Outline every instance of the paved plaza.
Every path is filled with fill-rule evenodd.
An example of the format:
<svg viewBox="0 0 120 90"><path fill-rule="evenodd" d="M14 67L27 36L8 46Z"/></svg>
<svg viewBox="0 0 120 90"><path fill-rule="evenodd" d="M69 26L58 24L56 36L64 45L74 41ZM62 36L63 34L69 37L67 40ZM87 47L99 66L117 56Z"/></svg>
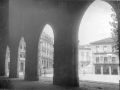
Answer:
<svg viewBox="0 0 120 90"><path fill-rule="evenodd" d="M93 74L79 74L79 80L86 81L91 81L95 82L93 81L97 82L101 82L105 83L103 82L108 83L113 83L118 84L120 80L120 76L118 75L99 75L95 74L97 75ZM44 74L46 75L42 74L42 77L51 78L53 77L53 74ZM23 78L23 73L19 73L20 78Z"/></svg>
<svg viewBox="0 0 120 90"><path fill-rule="evenodd" d="M103 82L114 83L118 84L120 79L120 76L118 75L101 75L87 74L79 74L79 80L88 81L96 81ZM45 77L53 77L53 74L46 74ZM42 75L43 77L45 76L43 75Z"/></svg>
<svg viewBox="0 0 120 90"><path fill-rule="evenodd" d="M22 73L19 78L10 78L0 77L0 88L3 89L7 89L22 90L119 90L119 84L117 83L112 83L100 82L85 80L80 80L79 87L69 87L61 86L53 85L53 80L52 75L48 74L44 77L44 75L42 75L42 78L41 76L39 81L24 81L24 76L23 78Z"/></svg>

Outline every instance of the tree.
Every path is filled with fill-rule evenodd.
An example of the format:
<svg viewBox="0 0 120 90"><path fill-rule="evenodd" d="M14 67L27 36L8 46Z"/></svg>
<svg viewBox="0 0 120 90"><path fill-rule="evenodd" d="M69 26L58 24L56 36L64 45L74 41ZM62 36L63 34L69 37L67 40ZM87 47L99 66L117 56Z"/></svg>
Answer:
<svg viewBox="0 0 120 90"><path fill-rule="evenodd" d="M116 49L117 50L119 51L119 35L118 24L118 20L120 20L120 15L119 17L120 13L120 9L119 11L118 9L116 13L115 11L112 7L113 14L112 12L111 16L113 20L114 21L110 22L110 25L114 28L110 29L112 30L112 33L111 34L113 39L115 43L114 46Z"/></svg>

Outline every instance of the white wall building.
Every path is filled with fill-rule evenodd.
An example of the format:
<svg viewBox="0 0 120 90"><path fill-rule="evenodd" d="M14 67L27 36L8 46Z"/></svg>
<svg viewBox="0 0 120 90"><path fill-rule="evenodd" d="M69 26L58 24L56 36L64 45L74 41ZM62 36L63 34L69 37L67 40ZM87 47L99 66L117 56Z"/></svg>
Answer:
<svg viewBox="0 0 120 90"><path fill-rule="evenodd" d="M50 71L51 74L53 71L53 64L54 62L53 63L54 50L53 46L54 42L54 39L49 35L45 32L43 32L40 38L38 48L38 54L39 66L40 70L44 71L42 70L45 69L51 69L52 71Z"/></svg>
<svg viewBox="0 0 120 90"><path fill-rule="evenodd" d="M95 74L99 74L110 75L118 75L119 73L119 58L118 53L113 46L114 46L114 42L112 38L108 38L100 40L90 43L92 48L91 47L92 53L93 62L94 66L94 70Z"/></svg>
<svg viewBox="0 0 120 90"><path fill-rule="evenodd" d="M93 72L93 71L92 68L93 70L92 66L93 68L92 57L91 46L89 45L79 45L79 72L85 74L92 74Z"/></svg>

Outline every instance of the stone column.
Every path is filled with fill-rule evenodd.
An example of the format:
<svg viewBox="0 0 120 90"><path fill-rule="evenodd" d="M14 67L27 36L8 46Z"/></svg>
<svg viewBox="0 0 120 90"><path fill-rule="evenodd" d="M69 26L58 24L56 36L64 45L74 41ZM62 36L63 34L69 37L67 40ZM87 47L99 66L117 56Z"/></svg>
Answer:
<svg viewBox="0 0 120 90"><path fill-rule="evenodd" d="M68 20L68 22L66 21L64 21L55 28L54 26L55 31L56 30L57 30L55 34L54 51L54 62L53 67L54 69L53 84L57 85L66 86L78 87L79 85L78 68L78 40L77 40L78 38L74 27L70 27L73 26L67 23L71 22L73 21L69 20L71 21ZM65 27L62 26L66 25L65 26Z"/></svg>
<svg viewBox="0 0 120 90"><path fill-rule="evenodd" d="M101 73L103 76L103 66L101 66Z"/></svg>
<svg viewBox="0 0 120 90"><path fill-rule="evenodd" d="M25 60L24 63L23 74L25 77Z"/></svg>
<svg viewBox="0 0 120 90"><path fill-rule="evenodd" d="M8 59L6 58L6 54L5 57L5 76L7 76L8 68Z"/></svg>
<svg viewBox="0 0 120 90"><path fill-rule="evenodd" d="M18 70L19 68L18 63L19 65L18 58L18 49L17 45L15 45L11 43L9 44L11 44L10 47L10 68L9 77L12 78L18 78L19 76L19 71Z"/></svg>
<svg viewBox="0 0 120 90"><path fill-rule="evenodd" d="M5 74L5 56L3 50L2 49L4 49L6 48L1 48L0 51L0 76L4 76Z"/></svg>
<svg viewBox="0 0 120 90"><path fill-rule="evenodd" d="M47 70L47 60L45 58L45 66Z"/></svg>
<svg viewBox="0 0 120 90"><path fill-rule="evenodd" d="M48 70L49 68L49 58L48 60Z"/></svg>
<svg viewBox="0 0 120 90"><path fill-rule="evenodd" d="M46 70L47 68L47 58L46 60Z"/></svg>
<svg viewBox="0 0 120 90"><path fill-rule="evenodd" d="M111 66L109 66L109 73L111 76Z"/></svg>
<svg viewBox="0 0 120 90"><path fill-rule="evenodd" d="M92 74L95 74L95 65L92 65Z"/></svg>
<svg viewBox="0 0 120 90"><path fill-rule="evenodd" d="M21 65L20 56L19 58L18 61L18 74L19 76Z"/></svg>
<svg viewBox="0 0 120 90"><path fill-rule="evenodd" d="M45 58L45 64L47 70L47 60Z"/></svg>
<svg viewBox="0 0 120 90"><path fill-rule="evenodd" d="M28 41L30 40L26 41L26 56L25 71L25 78L24 79L28 81L38 81L39 79L39 72L38 69L39 71L39 67L38 64L39 66L38 53L38 46L37 42L33 42L35 41L33 40Z"/></svg>
<svg viewBox="0 0 120 90"><path fill-rule="evenodd" d="M58 41L60 42L55 41L54 48L54 67L53 65L54 69L53 84L59 85L72 86L79 86L78 70L78 60L76 55L78 55L77 50L78 52L77 43L74 42L70 39L67 37L73 37L67 32L66 31L67 35L63 34L62 36L59 32Z"/></svg>
<svg viewBox="0 0 120 90"><path fill-rule="evenodd" d="M8 27L9 23L8 25L9 21L8 17L10 16L8 16L9 12L9 0L1 0L0 3L0 76L4 76L5 74L5 55L6 49L8 42L8 29L9 31Z"/></svg>
<svg viewBox="0 0 120 90"><path fill-rule="evenodd" d="M118 75L120 75L119 64L118 66Z"/></svg>
<svg viewBox="0 0 120 90"><path fill-rule="evenodd" d="M48 60L48 70L49 68L49 58Z"/></svg>

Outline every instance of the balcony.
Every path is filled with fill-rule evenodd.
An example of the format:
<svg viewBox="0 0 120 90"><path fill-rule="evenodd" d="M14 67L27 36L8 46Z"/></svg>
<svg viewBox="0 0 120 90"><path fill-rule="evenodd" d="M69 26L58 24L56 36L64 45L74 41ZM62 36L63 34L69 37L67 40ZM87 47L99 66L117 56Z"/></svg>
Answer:
<svg viewBox="0 0 120 90"><path fill-rule="evenodd" d="M99 62L94 61L93 64L119 64L119 60L113 61L110 60L109 62L109 60L104 62L103 61L99 61Z"/></svg>

